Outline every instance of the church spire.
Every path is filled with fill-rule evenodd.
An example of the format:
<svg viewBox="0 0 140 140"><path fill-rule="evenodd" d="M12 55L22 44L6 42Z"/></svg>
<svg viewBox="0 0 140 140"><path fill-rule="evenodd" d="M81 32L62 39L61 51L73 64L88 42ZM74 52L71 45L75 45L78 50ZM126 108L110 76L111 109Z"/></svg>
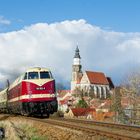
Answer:
<svg viewBox="0 0 140 140"><path fill-rule="evenodd" d="M78 44L76 47L75 54L73 59L72 72L71 87L72 92L76 87L76 84L80 82L81 79L83 74L82 75L82 70L81 59L80 55L79 51L80 53L78 46Z"/></svg>
<svg viewBox="0 0 140 140"><path fill-rule="evenodd" d="M78 59L82 58L80 57L78 45L77 46L75 52L74 58L80 58Z"/></svg>
<svg viewBox="0 0 140 140"><path fill-rule="evenodd" d="M73 61L73 65L81 65L81 61L80 63L81 59L80 55L79 51L80 52L77 44L74 57Z"/></svg>

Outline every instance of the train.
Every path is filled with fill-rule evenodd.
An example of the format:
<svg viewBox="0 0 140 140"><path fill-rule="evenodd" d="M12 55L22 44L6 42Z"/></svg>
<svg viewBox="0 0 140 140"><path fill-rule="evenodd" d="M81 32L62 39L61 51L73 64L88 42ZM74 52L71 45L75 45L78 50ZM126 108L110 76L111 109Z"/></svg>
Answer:
<svg viewBox="0 0 140 140"><path fill-rule="evenodd" d="M4 112L8 113L19 114L28 116L37 115L45 116L49 117L49 115L55 113L53 112L57 112L58 105L56 93L55 84L55 79L54 79L50 70L46 68L36 67L32 68L30 68L26 71L20 76L11 84L8 84L8 85L5 89L0 92L0 112Z"/></svg>

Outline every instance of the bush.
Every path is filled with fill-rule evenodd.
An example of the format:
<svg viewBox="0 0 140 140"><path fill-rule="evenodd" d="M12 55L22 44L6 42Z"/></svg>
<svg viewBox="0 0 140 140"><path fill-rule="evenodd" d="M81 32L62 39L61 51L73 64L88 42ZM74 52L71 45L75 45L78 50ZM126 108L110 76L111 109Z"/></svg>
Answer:
<svg viewBox="0 0 140 140"><path fill-rule="evenodd" d="M84 99L82 98L83 99L79 100L76 106L78 108L88 108L88 105Z"/></svg>

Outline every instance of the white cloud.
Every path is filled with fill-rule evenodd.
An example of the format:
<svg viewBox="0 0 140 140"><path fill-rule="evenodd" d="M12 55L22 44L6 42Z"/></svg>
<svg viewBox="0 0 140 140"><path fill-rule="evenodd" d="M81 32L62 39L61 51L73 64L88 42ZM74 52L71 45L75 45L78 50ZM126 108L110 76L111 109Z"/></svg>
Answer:
<svg viewBox="0 0 140 140"><path fill-rule="evenodd" d="M7 25L11 24L11 21L7 19L6 19L2 16L0 16L0 24Z"/></svg>
<svg viewBox="0 0 140 140"><path fill-rule="evenodd" d="M0 33L0 57L1 55L0 64L0 81L1 83L7 79L11 79L20 73L24 72L28 67L37 66L50 67L56 77L56 80L62 80L57 77L67 80L71 80L71 68L73 60L74 53L76 46L77 42L78 42L82 60L83 69L89 70L102 71L106 73L110 76L115 80L120 80L122 76L127 72L130 67L134 63L139 66L140 62L140 33L127 33L119 32L104 30L99 27L89 24L84 20L76 20L70 21L65 21L51 24L43 23L39 23L23 28L22 30L5 33Z"/></svg>

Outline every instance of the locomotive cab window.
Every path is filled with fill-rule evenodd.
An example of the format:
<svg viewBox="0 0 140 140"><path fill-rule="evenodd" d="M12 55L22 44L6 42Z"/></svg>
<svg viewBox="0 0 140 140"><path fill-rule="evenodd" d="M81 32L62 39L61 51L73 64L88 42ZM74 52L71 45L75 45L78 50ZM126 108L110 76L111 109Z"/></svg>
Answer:
<svg viewBox="0 0 140 140"><path fill-rule="evenodd" d="M27 73L25 73L24 78L25 81L27 78Z"/></svg>
<svg viewBox="0 0 140 140"><path fill-rule="evenodd" d="M49 72L45 71L44 72L40 72L40 79L45 79L52 78Z"/></svg>
<svg viewBox="0 0 140 140"><path fill-rule="evenodd" d="M29 72L28 75L28 79L38 79L39 77L38 72Z"/></svg>

